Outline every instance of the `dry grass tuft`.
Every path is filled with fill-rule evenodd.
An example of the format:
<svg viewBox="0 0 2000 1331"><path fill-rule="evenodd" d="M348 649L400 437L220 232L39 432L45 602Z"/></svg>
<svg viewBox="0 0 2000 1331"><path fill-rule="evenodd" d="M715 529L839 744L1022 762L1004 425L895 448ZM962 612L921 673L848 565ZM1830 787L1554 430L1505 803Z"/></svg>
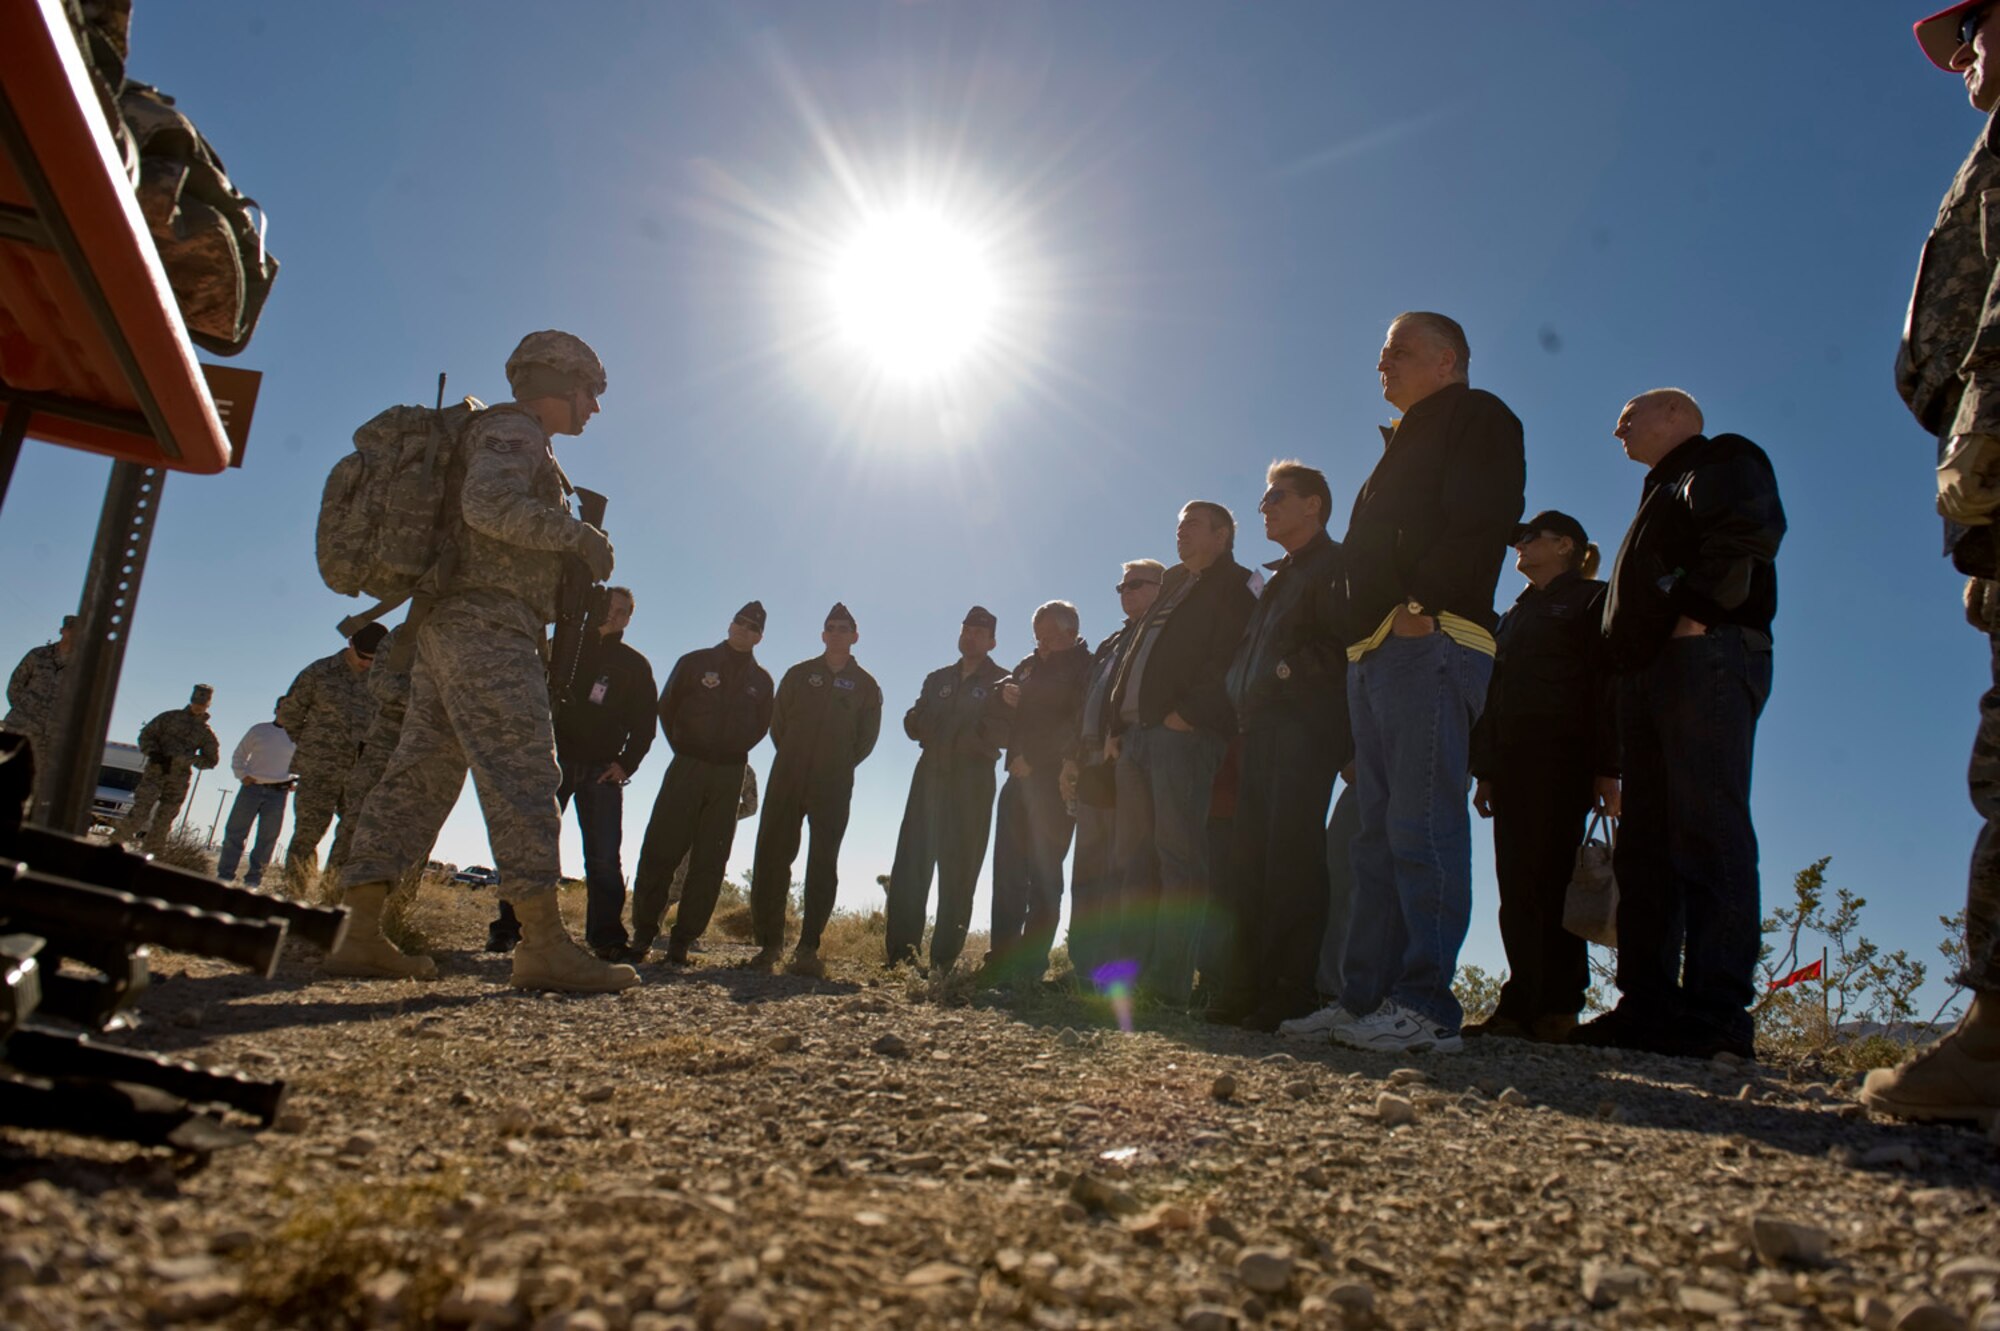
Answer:
<svg viewBox="0 0 2000 1331"><path fill-rule="evenodd" d="M215 858L206 845L205 836L184 828L176 828L170 832L163 847L154 854L155 860L163 865L207 875L214 873Z"/></svg>
<svg viewBox="0 0 2000 1331"><path fill-rule="evenodd" d="M467 1175L457 1172L392 1184L348 1185L301 1197L291 1214L244 1254L244 1310L257 1310L269 1323L306 1328L359 1327L385 1324L432 1325L457 1276L445 1234L447 1217L466 1190Z"/></svg>

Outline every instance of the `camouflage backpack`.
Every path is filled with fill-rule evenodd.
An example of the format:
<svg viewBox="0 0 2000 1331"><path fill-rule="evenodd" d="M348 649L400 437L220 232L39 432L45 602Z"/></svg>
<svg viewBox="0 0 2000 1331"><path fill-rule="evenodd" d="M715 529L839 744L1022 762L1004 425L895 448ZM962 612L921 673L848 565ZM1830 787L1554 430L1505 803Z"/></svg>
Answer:
<svg viewBox="0 0 2000 1331"><path fill-rule="evenodd" d="M348 634L424 589L425 577L447 560L464 470L463 441L467 427L486 407L471 396L449 407L442 406L442 375L439 407L394 406L378 414L354 432L354 451L335 464L324 486L317 527L316 552L322 579L336 593L375 597L379 605L342 623Z"/></svg>
<svg viewBox="0 0 2000 1331"><path fill-rule="evenodd" d="M137 198L191 340L202 349L221 356L235 356L249 344L279 266L264 245L265 219L262 208L235 188L210 144L188 117L177 109L172 97L130 79L124 83L117 105L138 154Z"/></svg>

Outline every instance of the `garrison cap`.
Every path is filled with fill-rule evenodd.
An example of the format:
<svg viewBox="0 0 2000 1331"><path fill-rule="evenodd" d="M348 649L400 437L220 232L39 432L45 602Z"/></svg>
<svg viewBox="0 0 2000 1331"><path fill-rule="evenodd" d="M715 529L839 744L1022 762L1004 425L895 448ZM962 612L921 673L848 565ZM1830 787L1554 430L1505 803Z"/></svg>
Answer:
<svg viewBox="0 0 2000 1331"><path fill-rule="evenodd" d="M831 628L837 623L844 624L850 628L859 628L852 614L842 602L836 602L827 613L824 623L826 627Z"/></svg>
<svg viewBox="0 0 2000 1331"><path fill-rule="evenodd" d="M364 626L349 639L350 644L359 655L371 658L377 651L382 641L388 635L388 630L379 623L371 623Z"/></svg>
<svg viewBox="0 0 2000 1331"><path fill-rule="evenodd" d="M69 614L64 616L61 622L61 630L68 630L77 627L81 622L80 616L75 614Z"/></svg>
<svg viewBox="0 0 2000 1331"><path fill-rule="evenodd" d="M753 627L760 633L764 631L766 620L766 612L760 601L753 600L742 607L734 616L734 620Z"/></svg>
<svg viewBox="0 0 2000 1331"><path fill-rule="evenodd" d="M1580 550L1589 542L1583 527L1577 519L1556 510L1545 510L1527 521L1516 526L1512 536L1511 544L1517 544L1543 531L1571 538Z"/></svg>
<svg viewBox="0 0 2000 1331"><path fill-rule="evenodd" d="M203 683L193 686L190 697L190 705L206 705L213 699L213 686Z"/></svg>
<svg viewBox="0 0 2000 1331"><path fill-rule="evenodd" d="M982 606L974 605L965 615L962 625L990 630L997 630L997 619L993 614Z"/></svg>

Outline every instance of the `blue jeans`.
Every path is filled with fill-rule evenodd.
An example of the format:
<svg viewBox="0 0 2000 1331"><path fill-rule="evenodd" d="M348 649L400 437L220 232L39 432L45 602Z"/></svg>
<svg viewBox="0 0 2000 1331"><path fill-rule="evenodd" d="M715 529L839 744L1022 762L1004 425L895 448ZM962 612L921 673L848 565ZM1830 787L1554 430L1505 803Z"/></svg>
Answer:
<svg viewBox="0 0 2000 1331"><path fill-rule="evenodd" d="M241 786L230 811L215 876L226 883L234 878L252 823L257 825L256 839L250 850L244 881L245 887L260 887L263 872L272 855L281 830L288 791L287 786L270 784L246 784Z"/></svg>
<svg viewBox="0 0 2000 1331"><path fill-rule="evenodd" d="M1753 1033L1748 1008L1757 996L1754 975L1761 940L1758 848L1749 805L1755 727L1771 688L1773 658L1768 646L1746 644L1742 631L1724 625L1703 636L1670 639L1648 668L1618 679L1617 709L1623 761L1623 810L1613 862L1620 891L1618 906L1620 1008L1639 1022L1667 1032L1748 1041Z"/></svg>
<svg viewBox="0 0 2000 1331"><path fill-rule="evenodd" d="M564 762L563 781L558 793L559 808L574 802L582 839L586 886L586 944L593 948L624 948L629 942L623 918L626 901L626 885L622 869L622 784L598 781L608 764Z"/></svg>
<svg viewBox="0 0 2000 1331"><path fill-rule="evenodd" d="M1221 737L1202 731L1177 732L1162 725L1140 725L1123 733L1116 775L1116 859L1119 875L1123 939L1120 954L1139 963L1141 983L1167 1002L1184 1007L1192 989L1196 953L1208 904L1209 882L1206 828L1214 778L1227 744Z"/></svg>
<svg viewBox="0 0 2000 1331"><path fill-rule="evenodd" d="M1356 796L1359 824L1352 843L1353 901L1344 960L1342 1003L1350 1012L1365 1016L1387 999L1422 1015L1449 1032L1457 1030L1464 1015L1451 989L1471 907L1471 839L1469 805L1469 740L1485 700L1493 659L1436 631L1425 637L1391 637L1348 669L1348 694L1356 751Z"/></svg>

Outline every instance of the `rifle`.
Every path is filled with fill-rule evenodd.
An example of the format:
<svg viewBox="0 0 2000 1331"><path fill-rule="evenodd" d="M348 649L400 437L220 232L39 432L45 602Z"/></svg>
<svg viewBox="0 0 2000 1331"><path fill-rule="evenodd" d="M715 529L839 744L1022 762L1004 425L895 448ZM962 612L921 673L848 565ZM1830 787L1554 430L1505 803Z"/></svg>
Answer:
<svg viewBox="0 0 2000 1331"><path fill-rule="evenodd" d="M557 598L557 613L548 674L552 710L569 702L585 644L590 636L604 621L610 596L604 584L595 583L581 558L573 555L566 558ZM602 529L608 500L605 495L579 487L574 489L582 521Z"/></svg>

